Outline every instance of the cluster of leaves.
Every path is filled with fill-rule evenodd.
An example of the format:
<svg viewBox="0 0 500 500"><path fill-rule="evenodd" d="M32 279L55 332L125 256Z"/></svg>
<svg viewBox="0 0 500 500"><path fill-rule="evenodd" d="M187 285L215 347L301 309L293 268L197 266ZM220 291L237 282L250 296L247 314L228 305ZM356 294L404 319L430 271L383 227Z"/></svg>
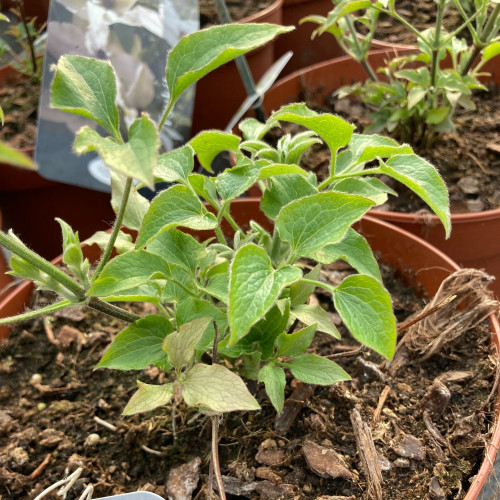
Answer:
<svg viewBox="0 0 500 500"><path fill-rule="evenodd" d="M396 342L396 324L389 295L382 283L377 263L365 239L351 227L373 206L383 203L392 191L375 176L381 174L397 178L425 200L450 232L447 190L435 168L414 153L410 147L381 136L354 134L354 127L335 115L315 113L303 104L288 105L275 112L264 124L250 118L241 124L242 137L218 130L203 131L184 146L158 156L158 127L144 114L132 124L124 141L118 128L115 75L107 62L75 56L64 56L58 62L52 88L52 106L92 119L108 133L104 136L90 127L81 128L73 145L78 154L97 150L112 172L113 203L119 216L111 234L99 233L91 240L104 246L104 253L93 274L81 250L77 233L61 221L63 236L63 260L72 274L65 274L29 251L14 235L0 233L0 242L13 252L12 273L34 280L39 287L55 289L64 299L35 314L78 304L90 306L131 322L115 339L97 367L140 370L151 364L172 373L171 382L163 385L140 384L124 413L146 412L168 402L175 390L187 404L214 412L257 409L260 405L248 391L241 376L262 381L276 410L283 409L286 370L307 383L330 384L349 379L349 375L331 360L306 352L317 330L338 338L339 333L322 307L306 304L317 285L331 294L335 307L352 335L363 344L391 359ZM279 26L246 24L215 27L184 37L169 55L166 75L170 95L166 115L182 92L191 84L216 67L288 30ZM233 202L257 182L264 192L259 207L268 219L271 231L253 221L248 229L240 228L230 212ZM321 140L331 151L330 176L321 183L298 165L306 148ZM320 265L344 259L358 271L334 287L320 281ZM206 170L220 151L231 151L237 163L214 178L194 173L195 157ZM307 131L294 137L284 136L275 149L262 140L268 130L288 121L303 126ZM113 303L130 301L150 302L156 305L159 313L136 318ZM152 186L157 181L171 184L149 203L136 188L142 185ZM211 230L212 236L200 242L192 236L193 231ZM205 364L202 360L216 352L224 364ZM233 227L230 241L222 230L222 221ZM138 233L134 240L121 229L122 224ZM306 258L319 262L311 271L303 265ZM114 246L118 255L107 260Z"/></svg>
<svg viewBox="0 0 500 500"><path fill-rule="evenodd" d="M367 132L379 132L385 129L406 141L429 147L440 132L454 131L453 116L457 106L474 111L475 105L471 97L473 91L477 89L487 90L479 81L481 68L492 58L500 54L500 42L498 38L500 27L500 3L496 0L476 0L473 13L463 0L457 0L453 2L463 18L463 24L452 33L446 33L442 26L443 13L446 6L445 0L436 1L438 12L435 26L420 32L396 12L394 0L373 1L367 0L343 0L326 16L311 16L303 19L320 25L315 34L328 32L334 35L345 52L364 66L370 78L367 82L344 87L337 92L338 97L354 94L376 111L370 114L372 122ZM380 14L389 15L406 26L418 38L415 53L403 56L398 55L376 71L370 65L368 55L375 32ZM469 30L473 42L470 46L458 36L465 29ZM368 29L368 35L362 38L355 27L361 25Z"/></svg>

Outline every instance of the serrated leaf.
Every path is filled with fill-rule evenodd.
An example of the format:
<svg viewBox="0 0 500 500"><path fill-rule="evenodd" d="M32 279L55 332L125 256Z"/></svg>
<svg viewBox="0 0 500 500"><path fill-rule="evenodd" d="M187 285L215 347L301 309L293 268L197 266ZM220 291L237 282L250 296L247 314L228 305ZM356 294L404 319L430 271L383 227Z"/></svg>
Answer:
<svg viewBox="0 0 500 500"><path fill-rule="evenodd" d="M300 175L285 175L274 178L269 182L269 186L261 199L260 207L267 217L275 220L281 209L290 202L303 197L317 193L318 191L307 179Z"/></svg>
<svg viewBox="0 0 500 500"><path fill-rule="evenodd" d="M201 340L208 326L213 320L209 317L202 317L191 321L180 326L179 331L172 333L166 337L163 345L163 349L167 354L169 362L179 371L190 363L194 359L196 346Z"/></svg>
<svg viewBox="0 0 500 500"><path fill-rule="evenodd" d="M329 385L352 379L339 365L332 361L320 356L313 354L305 354L295 358L292 362L287 364L295 378L307 383L321 385Z"/></svg>
<svg viewBox="0 0 500 500"><path fill-rule="evenodd" d="M116 257L107 263L98 277L87 292L87 296L105 296L115 294L122 290L126 290L144 283L150 279L159 278L165 278L170 276L170 270L166 261L159 256L143 251L132 251Z"/></svg>
<svg viewBox="0 0 500 500"><path fill-rule="evenodd" d="M336 156L338 149L347 145L352 137L354 126L337 116L327 113L323 114L319 114L311 110L304 104L292 104L283 107L271 116L268 121L278 120L282 121L286 121L299 124L315 132L318 136L322 138L330 149L333 160Z"/></svg>
<svg viewBox="0 0 500 500"><path fill-rule="evenodd" d="M165 182L175 182L182 181L185 185L188 181L188 177L191 173L194 167L194 150L188 145L182 147L161 155L158 159L158 163L154 170L154 175L156 179Z"/></svg>
<svg viewBox="0 0 500 500"><path fill-rule="evenodd" d="M264 383L265 385L266 392L277 412L281 412L284 405L284 391L286 384L286 377L283 369L273 363L269 363L261 368L258 374L258 381Z"/></svg>
<svg viewBox="0 0 500 500"><path fill-rule="evenodd" d="M377 262L370 247L364 237L350 227L345 236L340 242L326 246L319 250L311 254L311 257L322 264L331 264L340 258L348 263L361 274L366 274L376 279L381 282L382 280Z"/></svg>
<svg viewBox="0 0 500 500"><path fill-rule="evenodd" d="M314 195L308 196L292 202L282 208L276 220L276 226L282 239L289 243L297 256L305 256L327 245L341 240L349 227L375 204L370 200L359 196L333 192L323 192Z"/></svg>
<svg viewBox="0 0 500 500"><path fill-rule="evenodd" d="M336 338L340 338L340 334L325 310L318 305L307 305L303 304L295 307L289 313L294 317L298 319L307 326L317 325L317 330L328 334Z"/></svg>
<svg viewBox="0 0 500 500"><path fill-rule="evenodd" d="M167 83L170 95L169 108L173 105L188 87L213 70L231 60L269 42L277 35L291 31L294 27L285 27L262 23L245 23L216 26L189 34L181 39L171 51L167 62L166 73Z"/></svg>
<svg viewBox="0 0 500 500"><path fill-rule="evenodd" d="M200 133L192 139L189 143L197 156L200 163L207 171L212 172L211 166L214 159L220 152L227 151L238 152L238 148L241 138L230 133L213 130L208 130Z"/></svg>
<svg viewBox="0 0 500 500"><path fill-rule="evenodd" d="M276 345L278 349L278 355L293 358L297 356L302 355L312 342L316 331L316 323L315 323L291 334L283 333L276 339Z"/></svg>
<svg viewBox="0 0 500 500"><path fill-rule="evenodd" d="M159 407L167 404L173 396L173 384L155 385L146 384L138 381L138 389L129 401L122 413L125 416L151 411Z"/></svg>
<svg viewBox="0 0 500 500"><path fill-rule="evenodd" d="M265 250L252 244L242 247L237 251L231 264L229 294L229 307L228 314L231 331L230 335L229 346L233 345L249 331L250 327L258 321L271 307L277 298L281 290L285 285L295 282L301 277L300 269L287 266L276 271L271 267L271 262Z"/></svg>
<svg viewBox="0 0 500 500"><path fill-rule="evenodd" d="M405 185L423 199L440 219L444 226L447 239L451 231L451 227L448 194L445 183L435 168L425 160L415 155L400 155L392 158L385 163L381 162L380 167L381 172L394 178Z"/></svg>
<svg viewBox="0 0 500 500"><path fill-rule="evenodd" d="M124 370L139 370L143 369L149 365L166 360L166 355L162 348L165 337L173 331L173 327L169 320L162 316L158 315L147 315L129 326L117 335L96 367L96 369L105 367L108 368Z"/></svg>
<svg viewBox="0 0 500 500"><path fill-rule="evenodd" d="M116 96L116 81L114 71L108 62L80 56L70 55L63 55L59 60L56 68L56 72L51 89L51 107L59 109L91 119L100 125L116 138L120 138L118 116L118 111L115 104Z"/></svg>
<svg viewBox="0 0 500 500"><path fill-rule="evenodd" d="M148 243L148 241L160 233L176 226L182 226L197 230L212 229L217 226L217 221L214 215L206 211L198 197L191 192L188 187L176 185L160 193L152 202L143 222L136 244L138 248Z"/></svg>
<svg viewBox="0 0 500 500"><path fill-rule="evenodd" d="M171 229L161 233L152 239L147 246L147 251L151 253L159 256L169 263L180 266L194 277L196 268L199 261L206 255L206 251L204 247L190 235L176 229Z"/></svg>
<svg viewBox="0 0 500 500"><path fill-rule="evenodd" d="M259 169L252 165L246 165L242 166L237 166L230 169L226 169L223 173L219 174L215 180L215 184L222 199L226 201L231 200L239 196L249 189L259 178Z"/></svg>
<svg viewBox="0 0 500 500"><path fill-rule="evenodd" d="M335 306L344 323L357 340L388 358L391 359L394 353L396 338L396 321L392 309L390 296L380 282L371 277L363 275L354 275L346 278L333 292L333 298Z"/></svg>
<svg viewBox="0 0 500 500"><path fill-rule="evenodd" d="M188 406L198 406L205 407L216 412L224 412L248 410L256 410L260 408L259 404L249 392L246 386L240 377L226 368L220 365L211 365L197 364L186 374L186 378L182 382L182 395L185 401Z"/></svg>
<svg viewBox="0 0 500 500"><path fill-rule="evenodd" d="M88 127L83 127L78 133L74 145L75 153L82 154L92 151L97 151L107 166L116 171L139 180L151 188L154 184L153 169L157 160L157 151L159 144L158 132L155 125L147 115L143 115L131 125L129 132L129 142L121 144L113 138L108 137L104 138L96 131Z"/></svg>

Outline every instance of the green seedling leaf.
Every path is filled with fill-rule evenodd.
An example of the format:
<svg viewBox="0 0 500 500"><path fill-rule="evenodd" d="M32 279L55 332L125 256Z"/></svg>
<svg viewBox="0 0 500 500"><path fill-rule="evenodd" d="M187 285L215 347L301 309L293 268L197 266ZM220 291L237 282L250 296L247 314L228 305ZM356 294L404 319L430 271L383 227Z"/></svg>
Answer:
<svg viewBox="0 0 500 500"><path fill-rule="evenodd" d="M291 306L293 307L304 304L309 298L314 291L316 286L308 283L299 282L290 286L290 290ZM317 281L320 275L321 267L320 265L316 265L310 272L304 275L304 278Z"/></svg>
<svg viewBox="0 0 500 500"><path fill-rule="evenodd" d="M257 141L262 139L272 128L278 125L274 122L263 123L258 120L254 118L249 118L240 122L238 126L243 136L246 141Z"/></svg>
<svg viewBox="0 0 500 500"><path fill-rule="evenodd" d="M212 229L217 226L217 222L216 217L205 209L198 197L191 192L190 189L184 186L176 185L160 193L153 201L145 217L135 246L139 248L146 244L154 237L160 233L176 226L182 226L197 230Z"/></svg>
<svg viewBox="0 0 500 500"><path fill-rule="evenodd" d="M155 278L164 279L171 274L167 262L162 258L156 255L143 251L132 251L116 257L106 264L98 278L94 282L86 294L89 296L96 296L100 297L115 294L119 292L139 285Z"/></svg>
<svg viewBox="0 0 500 500"><path fill-rule="evenodd" d="M318 305L298 305L289 312L292 316L298 319L304 324L308 326L317 325L317 330L328 334L336 338L340 338L340 334L325 310Z"/></svg>
<svg viewBox="0 0 500 500"><path fill-rule="evenodd" d="M299 124L315 132L318 136L322 138L330 149L333 158L335 159L338 149L347 145L351 139L354 130L354 126L337 116L329 114L319 114L311 110L304 104L292 104L283 107L272 115L269 119L269 121L277 120L282 121L286 121Z"/></svg>
<svg viewBox="0 0 500 500"><path fill-rule="evenodd" d="M270 41L279 34L291 31L294 27L285 27L262 23L246 23L217 26L195 32L183 37L170 52L166 69L166 75L170 98L168 107L171 108L185 90L191 85L210 72L222 65Z"/></svg>
<svg viewBox="0 0 500 500"><path fill-rule="evenodd" d="M289 243L297 256L305 256L319 249L328 244L340 241L344 236L348 228L374 205L373 201L359 196L335 192L323 192L296 200L283 207L276 220L276 226L282 239Z"/></svg>
<svg viewBox="0 0 500 500"><path fill-rule="evenodd" d="M91 119L100 125L116 139L120 139L118 111L115 104L116 96L116 81L114 71L108 62L80 56L70 55L63 55L55 66L56 72L51 89L51 107L59 109Z"/></svg>
<svg viewBox="0 0 500 500"><path fill-rule="evenodd" d="M199 261L206 256L206 251L204 247L191 236L177 229L170 229L153 238L147 246L147 251L161 257L170 264L178 265L194 277L196 268Z"/></svg>
<svg viewBox="0 0 500 500"><path fill-rule="evenodd" d="M173 327L169 320L162 316L158 315L148 315L134 323L117 335L96 367L96 369L105 367L122 370L139 370L143 369L149 365L164 361L168 358L162 349L162 345L167 335L171 334Z"/></svg>
<svg viewBox="0 0 500 500"><path fill-rule="evenodd" d="M11 147L0 141L0 162L6 164L24 168L31 170L36 170L36 165L32 159L24 154ZM3 124L3 117L2 122Z"/></svg>
<svg viewBox="0 0 500 500"><path fill-rule="evenodd" d="M132 236L121 231L119 231L114 247L119 255L129 251L134 250L135 246L132 240ZM104 231L99 231L86 240L82 243L88 245L97 244L103 251L107 246L111 236L111 233Z"/></svg>
<svg viewBox="0 0 500 500"><path fill-rule="evenodd" d="M182 147L166 153L162 155L158 158L158 163L154 170L154 175L156 179L165 182L182 182L183 184L187 184L189 175L193 171L194 165L194 150L188 145Z"/></svg>
<svg viewBox="0 0 500 500"><path fill-rule="evenodd" d="M451 227L448 194L445 183L435 168L425 160L415 155L400 155L392 158L385 163L381 162L380 167L381 172L394 178L405 185L413 191L428 204L441 221L445 229L447 239L451 231Z"/></svg>
<svg viewBox="0 0 500 500"><path fill-rule="evenodd" d="M213 320L209 317L202 317L191 321L180 326L179 331L172 333L166 337L162 347L167 354L168 360L175 368L178 371L187 366L194 358L196 345L201 341L208 326Z"/></svg>
<svg viewBox="0 0 500 500"><path fill-rule="evenodd" d="M197 156L200 163L207 171L212 172L212 162L218 154L224 151L238 152L238 147L241 140L239 137L227 132L208 130L200 133L192 139L189 143Z"/></svg>
<svg viewBox="0 0 500 500"><path fill-rule="evenodd" d="M344 323L355 338L365 345L373 349L389 359L391 359L394 353L396 338L396 321L392 309L390 296L381 283L374 278L363 275L354 275L348 277L334 290L333 295L334 304Z"/></svg>
<svg viewBox="0 0 500 500"><path fill-rule="evenodd" d="M259 404L249 392L246 386L240 377L223 366L219 365L211 365L197 364L186 374L186 378L182 382L182 395L185 401L188 406L200 406L216 412L224 412L250 410L256 410L260 408Z"/></svg>
<svg viewBox="0 0 500 500"><path fill-rule="evenodd" d="M228 316L231 329L229 346L233 345L249 331L250 327L258 321L273 305L283 287L296 281L301 277L301 271L297 268L286 266L276 271L272 268L270 260L265 250L252 244L242 247L237 251L231 264L229 294L229 305Z"/></svg>
<svg viewBox="0 0 500 500"><path fill-rule="evenodd" d="M259 171L258 180L263 180L283 175L289 175L296 174L304 176L309 174L297 165L276 163L271 165L262 167Z"/></svg>
<svg viewBox="0 0 500 500"><path fill-rule="evenodd" d="M295 358L291 363L287 364L295 378L307 383L321 385L331 385L343 381L352 379L339 365L332 361L320 356L313 354L305 354Z"/></svg>
<svg viewBox="0 0 500 500"><path fill-rule="evenodd" d="M213 206L218 207L219 205L218 199L217 192L214 179L205 175L197 174L191 174L188 179L189 183L197 194L207 201Z"/></svg>
<svg viewBox="0 0 500 500"><path fill-rule="evenodd" d="M145 215L149 207L149 201L145 198L133 187L130 191L128 200L122 224L131 229L138 231ZM112 192L111 203L113 209L115 213L118 213L122 202L126 185L126 177L119 173L111 171L111 188Z"/></svg>
<svg viewBox="0 0 500 500"><path fill-rule="evenodd" d="M276 340L276 345L278 349L278 356L285 356L291 358L302 355L312 342L316 331L316 324L313 324L294 333L288 334L283 332Z"/></svg>
<svg viewBox="0 0 500 500"><path fill-rule="evenodd" d="M270 180L268 188L265 192L261 200L260 208L264 212L266 216L272 219L276 219L281 209L290 202L309 195L319 192L307 179L300 175L284 175Z"/></svg>
<svg viewBox="0 0 500 500"><path fill-rule="evenodd" d="M353 157L355 163L364 163L369 162L378 158L389 158L395 155L402 154L412 154L413 150L408 144L400 145L394 140L390 138L373 134L372 135L362 134L353 134L352 138L349 144ZM336 174L341 173L341 169L337 168ZM346 167L351 165L345 164Z"/></svg>
<svg viewBox="0 0 500 500"><path fill-rule="evenodd" d="M283 369L273 363L269 363L261 368L258 374L258 381L264 383L266 391L273 405L277 412L281 412L284 405L284 391L286 384L286 377Z"/></svg>
<svg viewBox="0 0 500 500"><path fill-rule="evenodd" d="M427 94L427 90L421 87L414 86L410 91L409 91L407 99L408 99L408 108L409 110L413 108L414 107L425 98Z"/></svg>
<svg viewBox="0 0 500 500"><path fill-rule="evenodd" d="M500 41L496 41L491 43L483 49L482 54L482 60L484 63L495 57L500 54Z"/></svg>
<svg viewBox="0 0 500 500"><path fill-rule="evenodd" d="M426 115L426 121L427 123L436 125L441 123L449 115L450 111L450 107L439 107L441 108L433 109L429 110Z"/></svg>
<svg viewBox="0 0 500 500"><path fill-rule="evenodd" d="M364 237L351 228L349 228L345 236L340 242L326 246L319 250L311 254L311 257L322 264L330 264L339 259L344 260L361 274L365 274L372 277L382 283L382 280L377 262L370 247Z"/></svg>
<svg viewBox="0 0 500 500"><path fill-rule="evenodd" d="M129 401L122 414L125 416L151 411L159 407L167 404L173 396L173 384L155 385L146 384L138 381L138 389Z"/></svg>
<svg viewBox="0 0 500 500"><path fill-rule="evenodd" d="M339 191L350 194L354 194L362 196L371 200L377 205L381 205L386 202L389 194L397 195L397 193L391 189L381 181L375 178L365 177L366 178L353 177L351 178L347 178L335 183L332 189L336 191Z"/></svg>
<svg viewBox="0 0 500 500"><path fill-rule="evenodd" d="M214 275L208 284L203 290L211 296L216 298L225 304L228 304L229 300L229 272Z"/></svg>
<svg viewBox="0 0 500 500"><path fill-rule="evenodd" d="M215 181L215 184L222 199L226 201L231 200L239 196L249 189L259 178L259 169L252 165L247 165L243 166L237 166L230 169L226 169L222 174L218 175Z"/></svg>
<svg viewBox="0 0 500 500"><path fill-rule="evenodd" d="M154 183L153 170L157 160L157 151L159 144L158 132L155 125L149 117L144 114L134 122L129 129L129 142L123 144L110 137L103 138L97 131L85 126L79 131L74 144L76 154L82 154L92 151L97 151L108 167L127 176L137 179L153 189Z"/></svg>

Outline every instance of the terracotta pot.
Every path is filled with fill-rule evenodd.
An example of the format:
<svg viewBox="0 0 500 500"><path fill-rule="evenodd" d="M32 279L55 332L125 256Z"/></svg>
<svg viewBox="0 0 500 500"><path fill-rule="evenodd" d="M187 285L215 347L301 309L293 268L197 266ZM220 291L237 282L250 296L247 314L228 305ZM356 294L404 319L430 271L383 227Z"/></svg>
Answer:
<svg viewBox="0 0 500 500"><path fill-rule="evenodd" d="M284 0L282 20L283 25L293 25L297 27L293 32L282 35L277 38L275 44L275 58L277 59L290 50L293 51L293 56L284 69L282 75L287 75L295 71L332 58L343 56L344 53L334 37L327 33L311 40L312 32L318 27L312 23L299 24L300 20L309 15L319 15L326 16L333 7L332 0Z"/></svg>
<svg viewBox="0 0 500 500"><path fill-rule="evenodd" d="M13 282L13 278L5 273L8 271L8 265L6 257L4 253L3 254L3 249L0 249L0 299L6 295L7 291L6 287ZM3 229L2 213L0 210L0 229Z"/></svg>
<svg viewBox="0 0 500 500"><path fill-rule="evenodd" d="M483 268L498 279L490 286L500 297L500 208L476 213L452 214L452 234L448 240L444 240L444 231L440 222L436 216L421 215L388 211L372 210L370 215L391 222L413 233L436 246L460 264L467 267ZM343 57L314 65L304 70L298 71L278 81L267 93L264 100L264 109L268 113L289 102L300 100L304 89L308 89L319 105L323 104L327 96L343 85L366 80L367 75L361 66L349 57ZM373 52L368 59L374 68L381 66L387 58L411 52L413 48L403 50ZM485 70L491 72L494 81L500 85L500 65L496 64L500 58L490 60Z"/></svg>
<svg viewBox="0 0 500 500"><path fill-rule="evenodd" d="M203 77L196 85L196 91L191 132L192 137L203 130L214 128L224 129L247 96L245 89L234 61L231 61ZM274 61L274 41L247 54L246 58L255 82L259 80ZM275 0L269 7L249 17L242 19L239 23L253 23L258 22L282 25L282 8L283 0Z"/></svg>
<svg viewBox="0 0 500 500"><path fill-rule="evenodd" d="M383 262L397 268L403 278L418 289L423 291L429 296L433 296L437 291L442 280L451 273L459 269L458 265L439 250L416 236L386 222L366 216L357 224L356 229L364 235L374 252L379 254ZM500 426L496 426L490 445L488 447L488 454L475 477L464 500L474 500L480 492L490 472L496 456L496 451L500 445ZM0 318L20 313L28 305L34 287L31 282L25 282L6 297L0 303ZM231 206L231 214L238 223L244 226L248 224L250 218L259 221L270 229L271 223L257 208L260 201L258 198L237 199ZM495 316L491 314L490 319L492 327L492 340L497 348L500 349L500 326ZM84 254L90 259L95 261L100 253L97 246L84 246ZM8 337L9 327L0 327L0 339ZM57 264L61 261L60 257L52 261ZM205 236L211 233L205 232Z"/></svg>

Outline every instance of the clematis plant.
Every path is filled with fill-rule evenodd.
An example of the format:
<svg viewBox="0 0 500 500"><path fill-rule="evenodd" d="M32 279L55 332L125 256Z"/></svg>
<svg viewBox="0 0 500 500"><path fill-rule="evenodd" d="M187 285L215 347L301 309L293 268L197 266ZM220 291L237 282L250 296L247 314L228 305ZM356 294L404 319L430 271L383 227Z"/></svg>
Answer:
<svg viewBox="0 0 500 500"><path fill-rule="evenodd" d="M83 127L76 135L74 149L77 155L96 150L110 169L112 181L112 203L118 215L111 233L98 233L89 241L100 244L104 250L95 268L83 256L78 235L62 220L63 261L69 272L62 271L27 248L13 233L0 232L0 243L12 253L11 266L13 275L33 280L39 288L53 290L62 298L45 308L0 320L0 325L25 320L71 306L91 307L129 323L115 338L97 367L138 371L152 364L169 373L165 385L141 383L124 410L125 415L149 411L168 403L175 392L189 405L210 413L259 409L259 404L241 377L260 380L277 412L283 408L286 370L306 383L330 385L350 377L336 362L307 352L317 330L339 338L337 329L321 306L306 304L316 286L331 294L335 307L353 336L364 345L391 359L396 342L396 324L389 295L382 283L377 263L365 239L351 227L372 207L383 203L392 191L376 175L392 176L415 191L438 215L449 234L450 225L447 189L433 166L415 154L411 148L384 137L355 134L353 126L335 115L315 113L303 104L290 104L273 113L265 124L249 118L240 125L243 137L214 129L202 132L181 148L159 155L158 133L182 92L211 70L290 29L266 24L216 26L184 37L170 53L166 69L169 98L159 125L144 114L131 125L125 139L119 129L115 76L108 62L76 56L62 56L54 70L51 105L55 108L86 117L100 127ZM252 221L248 229L239 226L232 216L232 203L256 183L264 192L259 207L270 223L271 231ZM304 150L322 140L331 150L330 175L321 183L298 165ZM334 287L319 281L320 265L343 259L358 271ZM303 126L307 131L293 138L285 136L274 150L262 140L268 129L289 121ZM233 152L237 164L212 178L194 172L195 159L210 172L213 159L222 151ZM132 301L153 303L158 313L139 317L116 304ZM152 187L157 181L171 184L150 202L139 193L140 186ZM303 259L313 259L319 265L308 271ZM212 231L208 239L195 238L197 231ZM231 236L223 232L223 221L232 228ZM137 232L133 239L125 228Z"/></svg>

